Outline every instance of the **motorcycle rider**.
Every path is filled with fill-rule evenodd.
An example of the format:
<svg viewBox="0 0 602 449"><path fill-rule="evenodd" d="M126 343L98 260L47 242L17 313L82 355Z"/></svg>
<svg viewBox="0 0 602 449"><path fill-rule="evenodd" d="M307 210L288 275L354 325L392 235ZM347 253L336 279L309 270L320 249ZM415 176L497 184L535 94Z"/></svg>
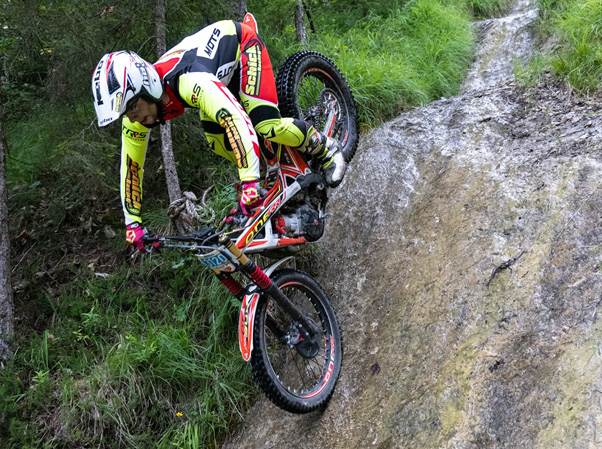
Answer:
<svg viewBox="0 0 602 449"><path fill-rule="evenodd" d="M338 142L319 132L303 120L280 117L274 76L267 49L257 34L252 16L247 15L245 22L221 21L210 25L187 37L152 64L130 51L113 52L103 56L95 69L92 79L94 102L99 126L105 126L122 117L121 184L120 188L126 227L126 240L140 250L144 249L142 242L145 230L142 224L141 211L143 168L150 129L183 114L186 108L198 108L209 146L214 152L237 164L240 181L239 205L244 213L260 204L259 165L260 149L257 134L262 138L296 148L320 159L327 185L334 187L339 185L347 168Z"/></svg>

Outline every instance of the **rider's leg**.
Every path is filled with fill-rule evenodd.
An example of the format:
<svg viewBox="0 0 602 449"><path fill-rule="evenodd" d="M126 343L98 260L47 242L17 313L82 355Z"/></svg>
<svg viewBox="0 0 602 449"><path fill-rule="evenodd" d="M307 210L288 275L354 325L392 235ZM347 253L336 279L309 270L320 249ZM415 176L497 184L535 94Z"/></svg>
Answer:
<svg viewBox="0 0 602 449"><path fill-rule="evenodd" d="M210 148L214 153L223 157L231 162L235 165L237 165L237 157L227 137L225 129L223 128L215 122L209 120L205 120L201 112L201 120L207 141Z"/></svg>
<svg viewBox="0 0 602 449"><path fill-rule="evenodd" d="M302 120L290 118L282 118L277 106L278 102L275 82L271 63L268 52L262 42L251 28L244 25L242 27L240 73L240 85L239 94L242 105L248 114L258 134L265 139L281 144L297 148L301 151L317 157L321 160L326 180L330 186L335 187L340 183L345 173L346 165L339 145L337 141L319 132Z"/></svg>

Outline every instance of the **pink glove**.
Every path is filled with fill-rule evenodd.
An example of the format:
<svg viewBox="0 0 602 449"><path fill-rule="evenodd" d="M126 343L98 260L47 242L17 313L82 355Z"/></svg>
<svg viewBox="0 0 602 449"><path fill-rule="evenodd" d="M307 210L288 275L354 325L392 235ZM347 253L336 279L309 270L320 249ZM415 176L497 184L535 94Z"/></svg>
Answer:
<svg viewBox="0 0 602 449"><path fill-rule="evenodd" d="M140 252L145 253L146 251L142 240L147 231L142 225L141 223L132 223L126 227L126 241L139 250Z"/></svg>
<svg viewBox="0 0 602 449"><path fill-rule="evenodd" d="M239 204L242 210L243 214L248 216L251 215L251 209L261 206L262 199L260 193L260 186L258 180L252 181L244 181L240 183L240 195Z"/></svg>

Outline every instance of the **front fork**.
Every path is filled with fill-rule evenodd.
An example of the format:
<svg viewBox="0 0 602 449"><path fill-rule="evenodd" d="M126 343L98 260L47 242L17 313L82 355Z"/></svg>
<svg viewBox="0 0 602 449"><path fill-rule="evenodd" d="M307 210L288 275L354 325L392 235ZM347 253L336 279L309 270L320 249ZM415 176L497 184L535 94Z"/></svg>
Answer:
<svg viewBox="0 0 602 449"><path fill-rule="evenodd" d="M303 340L312 343L318 334L317 326L303 314L271 280L264 271L244 254L226 234L220 237L219 243L225 246L227 250L235 256L241 265L242 271L252 279L260 290L266 293L295 321L300 324L299 331ZM254 314L259 294L252 291L247 292L240 283L229 274L213 270L222 283L236 297L242 302L239 326L239 341L242 355L247 362L250 358L252 347L252 337ZM280 339L286 335L286 331L281 329L273 319L268 316L265 324Z"/></svg>

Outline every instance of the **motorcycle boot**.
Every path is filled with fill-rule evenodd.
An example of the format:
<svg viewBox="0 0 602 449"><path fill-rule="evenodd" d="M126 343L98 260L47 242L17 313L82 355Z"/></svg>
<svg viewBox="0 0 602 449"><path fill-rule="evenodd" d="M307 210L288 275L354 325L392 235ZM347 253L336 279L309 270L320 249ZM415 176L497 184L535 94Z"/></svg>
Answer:
<svg viewBox="0 0 602 449"><path fill-rule="evenodd" d="M308 140L306 151L308 154L316 156L320 160L325 180L329 187L337 187L341 182L346 170L346 164L339 142L329 137L314 130Z"/></svg>

